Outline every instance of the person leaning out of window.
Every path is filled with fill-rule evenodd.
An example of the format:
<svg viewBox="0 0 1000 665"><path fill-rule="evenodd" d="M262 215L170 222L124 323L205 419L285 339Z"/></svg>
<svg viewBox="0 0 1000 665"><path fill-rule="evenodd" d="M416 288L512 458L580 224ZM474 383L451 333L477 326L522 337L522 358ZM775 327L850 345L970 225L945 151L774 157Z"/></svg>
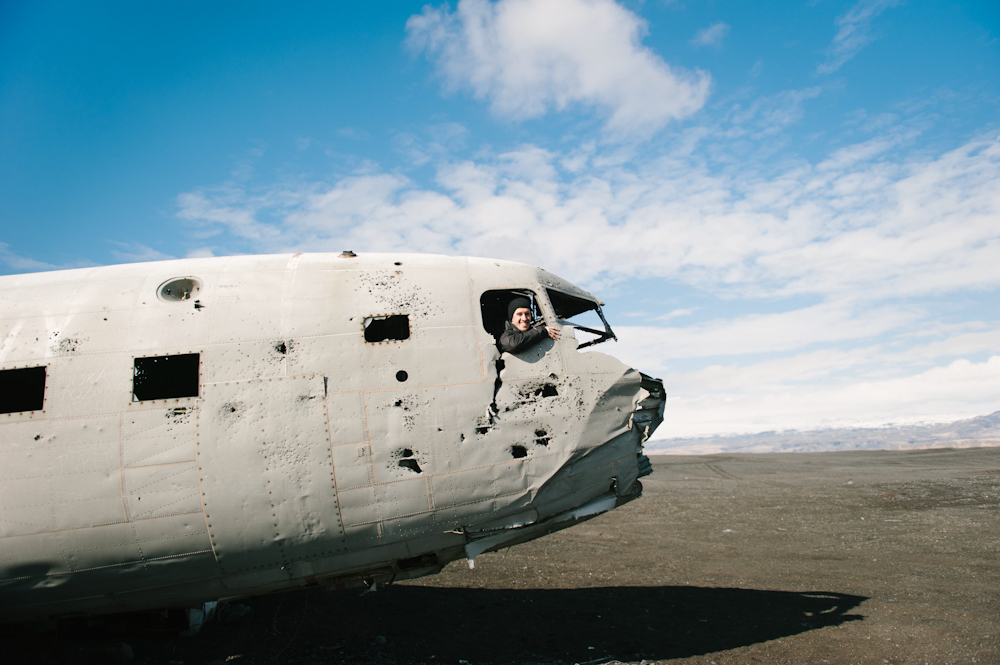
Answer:
<svg viewBox="0 0 1000 665"><path fill-rule="evenodd" d="M532 317L529 300L525 298L516 298L508 304L508 319L505 323L505 329L499 339L498 346L502 352L519 353L531 347L547 337L557 341L561 338L559 328L543 326L531 328Z"/></svg>

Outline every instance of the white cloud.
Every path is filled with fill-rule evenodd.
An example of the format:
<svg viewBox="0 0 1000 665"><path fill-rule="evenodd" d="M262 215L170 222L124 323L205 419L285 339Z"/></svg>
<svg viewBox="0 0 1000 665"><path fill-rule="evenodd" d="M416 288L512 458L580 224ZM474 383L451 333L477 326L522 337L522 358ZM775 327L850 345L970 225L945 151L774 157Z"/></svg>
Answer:
<svg viewBox="0 0 1000 665"><path fill-rule="evenodd" d="M734 175L712 174L694 160L669 156L633 165L593 166L569 175L559 170L563 155L531 146L473 161L438 161L436 188L421 187L400 174L365 172L330 183L302 183L253 194L229 186L179 196L180 216L213 229L220 225L264 251L297 247L336 249L347 240L358 250L397 249L505 257L538 264L572 279L593 285L639 277L666 277L731 296L817 295L827 298L857 297L867 299L917 296L1000 286L1000 140L984 136L942 155L901 162L861 144L814 167L799 162L767 179L746 166Z"/></svg>
<svg viewBox="0 0 1000 665"><path fill-rule="evenodd" d="M367 132L351 127L344 127L336 131L337 135L344 138L361 141L365 141L371 138Z"/></svg>
<svg viewBox="0 0 1000 665"><path fill-rule="evenodd" d="M120 249L112 250L112 254L119 260L123 262L143 262L173 259L173 256L160 252L138 242L109 241Z"/></svg>
<svg viewBox="0 0 1000 665"><path fill-rule="evenodd" d="M730 26L724 22L719 22L708 27L698 31L691 40L692 44L698 46L717 46L721 45L722 41L728 34L730 30Z"/></svg>
<svg viewBox="0 0 1000 665"><path fill-rule="evenodd" d="M457 9L427 7L407 21L408 42L415 52L423 52L434 61L450 89L470 88L478 99L489 99L495 115L516 119L538 117L553 109L561 111L575 105L598 108L609 116L604 128L611 136L649 135L671 120L687 117L702 107L709 92L710 76L702 71L690 72L672 67L640 42L648 27L642 18L611 0L476 0L460 0Z"/></svg>
<svg viewBox="0 0 1000 665"><path fill-rule="evenodd" d="M669 360L676 359L782 352L820 344L870 338L921 321L924 313L915 308L888 307L866 308L860 312L858 307L841 302L820 304L792 311L768 314L752 314L730 319L718 319L682 327L633 326L616 328L620 343L615 355L630 360L632 364L658 371L669 367Z"/></svg>
<svg viewBox="0 0 1000 665"><path fill-rule="evenodd" d="M693 314L695 310L687 308L682 308L673 310L666 314L655 317L657 320L668 321L674 318L689 316Z"/></svg>
<svg viewBox="0 0 1000 665"><path fill-rule="evenodd" d="M877 138L842 148L817 165L795 160L765 171L751 161L713 171L686 145L643 160L630 148L603 149L590 144L560 152L527 144L501 154L481 150L474 161L437 153L430 161L435 176L429 185L367 165L352 175L325 182L290 182L258 191L230 185L200 190L179 197L180 216L220 236L213 246L225 248L224 232L259 251L298 250L416 251L507 258L542 266L594 290L631 279L660 280L665 289L681 281L720 300L740 298L747 314L707 320L698 300L677 301L663 325L615 326L622 343L606 349L634 366L664 376L671 396L664 436L958 418L996 410L1000 383L990 384L1000 360L985 361L1000 345L998 326L980 321L939 322L932 297L948 294L985 303L989 296L968 295L975 290L1000 290L1000 137L985 134L945 153L900 157L910 138L905 130L888 126ZM755 112L741 126L750 128L765 113ZM782 298L795 299L781 311ZM681 319L697 309L698 319Z"/></svg>
<svg viewBox="0 0 1000 665"><path fill-rule="evenodd" d="M821 96L822 88L817 86L796 90L787 90L773 95L758 97L746 106L737 103L730 109L725 122L713 130L721 133L728 139L750 138L756 140L772 136L803 118L805 102Z"/></svg>
<svg viewBox="0 0 1000 665"><path fill-rule="evenodd" d="M60 269L66 266L58 266L19 255L11 251L7 243L0 242L0 263L15 271L21 272L44 271Z"/></svg>
<svg viewBox="0 0 1000 665"><path fill-rule="evenodd" d="M745 368L710 367L691 375L679 373L662 376L669 392L665 422L656 433L656 439L824 427L857 426L878 426L888 423L944 422L994 412L1000 405L1000 355L981 362L958 359L944 365L885 378L876 377L813 381L797 381L801 376L791 368L809 359L798 356L777 361L771 367ZM846 363L853 361L848 354L842 359Z"/></svg>
<svg viewBox="0 0 1000 665"><path fill-rule="evenodd" d="M671 370L661 356L676 355L668 344L658 346L649 342L650 333L636 338L631 327L615 327L621 341L613 355L662 377L668 388L668 422L657 434L658 439L726 433L733 434L775 430L846 426L876 426L891 423L931 421L943 422L995 411L1000 407L1000 384L989 383L1000 368L1000 358L995 355L1000 345L1000 324L973 323L922 332L945 337L923 344L905 345L905 335L895 334L886 341L852 348L834 346L790 354L747 355L685 371ZM848 326L859 324L877 328L878 324L867 323L868 314L842 322ZM837 341L835 335L820 335L815 342ZM994 357L980 362L970 361L967 356ZM987 326L987 330L968 332L969 327ZM720 322L714 326L720 333L727 322ZM894 323L891 319L883 322L890 329Z"/></svg>
<svg viewBox="0 0 1000 665"><path fill-rule="evenodd" d="M178 195L179 218L204 225L221 225L227 228L233 235L255 241L276 240L278 235L277 229L257 221L256 216L260 209L280 206L281 202L268 194L264 198L248 196L243 189L231 185L223 187L186 193Z"/></svg>
<svg viewBox="0 0 1000 665"><path fill-rule="evenodd" d="M872 22L885 10L899 5L902 0L861 0L845 14L837 19L838 31L829 47L826 60L817 67L818 74L826 74L834 72L875 39L872 34Z"/></svg>

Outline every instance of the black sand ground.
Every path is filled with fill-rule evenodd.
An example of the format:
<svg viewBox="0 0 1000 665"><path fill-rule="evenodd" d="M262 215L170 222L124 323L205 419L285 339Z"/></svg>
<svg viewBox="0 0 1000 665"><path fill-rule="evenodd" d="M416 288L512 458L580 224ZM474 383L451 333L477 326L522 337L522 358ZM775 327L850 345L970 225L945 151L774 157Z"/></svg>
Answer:
<svg viewBox="0 0 1000 665"><path fill-rule="evenodd" d="M642 499L584 524L508 551L480 556L471 572L462 561L451 564L442 574L366 594L309 590L250 600L252 616L230 626L211 625L196 637L150 641L127 636L138 663L201 665L215 660L243 665L273 663L451 663L667 661L678 663L1000 663L1000 447L957 451L859 452L657 457ZM37 637L5 638L6 660L39 663L109 662L108 641Z"/></svg>

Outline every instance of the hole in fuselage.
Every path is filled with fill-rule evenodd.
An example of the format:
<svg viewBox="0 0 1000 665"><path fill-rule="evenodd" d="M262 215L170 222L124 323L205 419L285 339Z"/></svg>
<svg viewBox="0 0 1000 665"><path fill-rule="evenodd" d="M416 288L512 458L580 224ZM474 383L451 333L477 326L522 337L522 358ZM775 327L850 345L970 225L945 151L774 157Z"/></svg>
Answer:
<svg viewBox="0 0 1000 665"><path fill-rule="evenodd" d="M526 447L521 445L514 445L511 449L511 453L513 458L522 458L526 457L528 453Z"/></svg>
<svg viewBox="0 0 1000 665"><path fill-rule="evenodd" d="M402 341L408 339L410 335L408 315L368 316L364 322L364 337L366 342L375 343L389 341Z"/></svg>
<svg viewBox="0 0 1000 665"><path fill-rule="evenodd" d="M46 366L32 368L12 369L0 371L0 413L13 413L43 410L44 405Z"/></svg>
<svg viewBox="0 0 1000 665"><path fill-rule="evenodd" d="M535 394L544 397L550 397L559 396L555 385L549 384L545 384L542 388L538 389Z"/></svg>
<svg viewBox="0 0 1000 665"><path fill-rule="evenodd" d="M402 459L398 461L398 466L402 468L407 468L417 473L421 473L422 471L417 461L411 458L412 459Z"/></svg>
<svg viewBox="0 0 1000 665"><path fill-rule="evenodd" d="M134 358L133 391L134 400L139 401L198 397L199 385L199 353L168 356L144 357Z"/></svg>
<svg viewBox="0 0 1000 665"><path fill-rule="evenodd" d="M547 446L549 442L546 431L539 429L535 431L535 443L538 445Z"/></svg>

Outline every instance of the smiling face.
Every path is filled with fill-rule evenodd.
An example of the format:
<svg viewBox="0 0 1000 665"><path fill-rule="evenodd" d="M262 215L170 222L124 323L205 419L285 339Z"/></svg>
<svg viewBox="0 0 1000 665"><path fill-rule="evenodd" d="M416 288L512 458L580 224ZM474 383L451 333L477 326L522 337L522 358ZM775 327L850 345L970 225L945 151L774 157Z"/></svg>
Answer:
<svg viewBox="0 0 1000 665"><path fill-rule="evenodd" d="M515 309L511 322L517 330L522 331L528 330L531 320L531 313L529 309L524 307Z"/></svg>

